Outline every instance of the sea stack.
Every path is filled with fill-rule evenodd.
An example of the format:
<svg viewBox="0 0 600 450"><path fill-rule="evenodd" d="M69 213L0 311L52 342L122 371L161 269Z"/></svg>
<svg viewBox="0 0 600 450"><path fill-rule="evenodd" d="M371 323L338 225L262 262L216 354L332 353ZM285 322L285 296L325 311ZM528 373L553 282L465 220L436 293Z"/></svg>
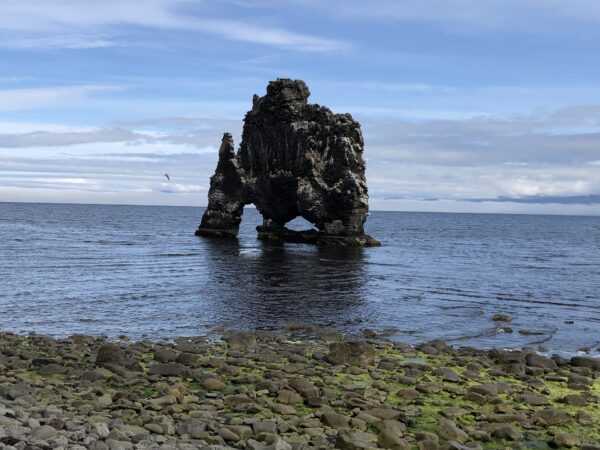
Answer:
<svg viewBox="0 0 600 450"><path fill-rule="evenodd" d="M378 246L378 241L364 233L364 224L368 214L368 195L365 174L364 144L359 123L349 114L333 114L329 108L307 102L310 92L302 80L278 79L269 83L266 95L262 97L254 96L252 109L245 116L242 138L239 150L235 153L232 135L226 132L222 140L217 167L210 184L208 205L196 234L202 236L237 237L244 206L253 203L263 217L263 225L257 228L259 239L312 243L321 245ZM317 229L298 232L285 229L286 223L299 216L314 224Z"/></svg>

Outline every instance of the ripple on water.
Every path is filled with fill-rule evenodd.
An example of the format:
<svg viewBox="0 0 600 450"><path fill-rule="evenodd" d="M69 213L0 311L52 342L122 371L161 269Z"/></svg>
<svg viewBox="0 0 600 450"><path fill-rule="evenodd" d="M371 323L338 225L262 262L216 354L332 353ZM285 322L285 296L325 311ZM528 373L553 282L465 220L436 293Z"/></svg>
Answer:
<svg viewBox="0 0 600 450"><path fill-rule="evenodd" d="M257 241L254 228L261 220L255 209L248 209L244 214L239 241L201 239L192 235L203 210L196 208L11 204L0 204L0 329L67 335L75 333L167 337L202 334L216 325L248 329L275 329L289 322L308 322L356 333L363 328L396 330L391 337L412 342L441 338L463 345L515 347L542 344L557 351L574 351L581 347L598 348L597 328L600 321L600 218L535 216L372 212L366 230L385 244L380 248L364 249L320 248L298 244L276 244ZM510 334L489 319L497 312L513 316ZM517 331L534 329L542 335L524 335Z"/></svg>

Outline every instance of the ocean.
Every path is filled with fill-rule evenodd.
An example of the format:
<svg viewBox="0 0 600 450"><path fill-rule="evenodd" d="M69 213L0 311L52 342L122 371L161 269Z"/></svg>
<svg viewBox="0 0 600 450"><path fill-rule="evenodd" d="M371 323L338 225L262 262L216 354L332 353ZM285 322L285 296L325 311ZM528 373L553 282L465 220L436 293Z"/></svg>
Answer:
<svg viewBox="0 0 600 450"><path fill-rule="evenodd" d="M279 329L287 323L306 323L335 328L352 335L367 328L396 340L413 343L439 338L458 346L518 348L528 346L544 351L571 354L586 348L596 355L600 344L600 217L392 212L371 212L365 230L384 244L379 248L337 248L263 242L256 239L255 228L262 220L256 210L246 207L238 240L207 239L193 236L204 208L141 206L0 203L0 331L48 334L60 337L78 333L116 337L120 335L157 340L206 334L220 327L236 329ZM510 323L491 320L494 314L511 315ZM299 220L292 227L303 228Z"/></svg>

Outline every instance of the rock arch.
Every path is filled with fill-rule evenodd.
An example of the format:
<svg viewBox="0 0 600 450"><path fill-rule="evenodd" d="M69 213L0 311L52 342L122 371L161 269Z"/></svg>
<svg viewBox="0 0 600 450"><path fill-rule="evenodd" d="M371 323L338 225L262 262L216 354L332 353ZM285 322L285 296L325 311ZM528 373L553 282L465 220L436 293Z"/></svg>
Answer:
<svg viewBox="0 0 600 450"><path fill-rule="evenodd" d="M364 144L359 124L348 114L333 114L328 108L306 102L310 94L305 82L299 80L279 79L268 84L266 96L254 96L252 110L246 114L240 147L236 154L231 134L225 133L222 140L217 168L211 180L208 205L196 234L203 236L237 236L244 205L254 203L263 218L263 225L257 228L259 238L346 245L379 245L376 240L364 234L364 223L368 214L368 195L365 175ZM285 224L299 216L314 224L318 231L294 232L286 229Z"/></svg>

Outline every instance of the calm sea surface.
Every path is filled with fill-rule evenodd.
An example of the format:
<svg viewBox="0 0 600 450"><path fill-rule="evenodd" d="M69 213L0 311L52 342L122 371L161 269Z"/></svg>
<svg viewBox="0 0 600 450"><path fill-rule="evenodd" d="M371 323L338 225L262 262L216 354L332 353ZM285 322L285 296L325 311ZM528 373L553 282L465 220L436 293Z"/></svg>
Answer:
<svg viewBox="0 0 600 450"><path fill-rule="evenodd" d="M574 352L585 346L596 350L600 344L600 217L589 217L372 212L366 230L383 243L383 247L366 249L320 248L306 245L262 243L255 238L254 228L261 220L256 210L246 208L239 241L201 239L193 235L204 209L183 207L107 206L0 203L0 330L24 333L31 331L61 336L77 333L117 335L158 339L201 334L218 325L243 329L274 329L290 322L306 322L358 333L365 328L386 332L394 339L415 343L439 337L457 345L516 347L543 346L554 352ZM512 333L504 332L490 317L496 313L512 315ZM519 330L536 333L526 335Z"/></svg>

